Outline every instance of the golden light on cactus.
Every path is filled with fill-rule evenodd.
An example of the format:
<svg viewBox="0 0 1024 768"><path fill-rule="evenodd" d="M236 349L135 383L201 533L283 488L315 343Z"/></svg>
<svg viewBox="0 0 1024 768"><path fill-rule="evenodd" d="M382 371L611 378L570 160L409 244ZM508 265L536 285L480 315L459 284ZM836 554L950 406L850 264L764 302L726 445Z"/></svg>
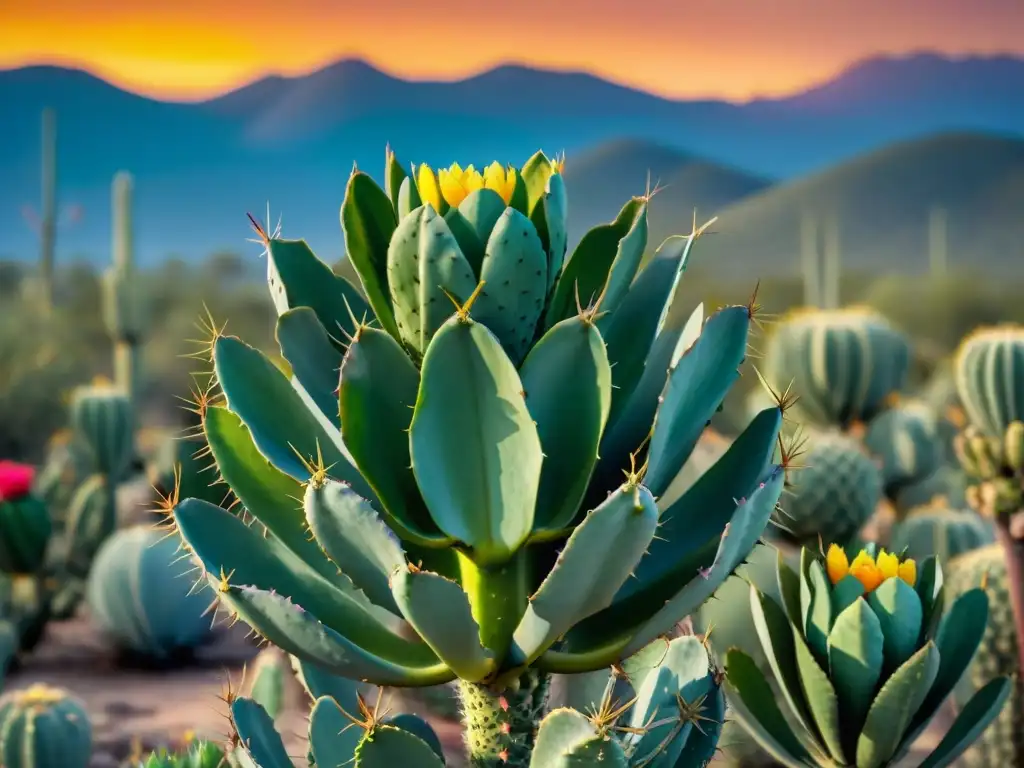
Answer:
<svg viewBox="0 0 1024 768"><path fill-rule="evenodd" d="M864 586L866 592L872 592L886 580L892 578L900 578L912 587L916 585L916 562L912 559L907 559L901 562L897 556L884 550L879 552L877 559L865 550L861 550L851 563L844 549L833 543L826 554L826 569L833 586L850 574Z"/></svg>

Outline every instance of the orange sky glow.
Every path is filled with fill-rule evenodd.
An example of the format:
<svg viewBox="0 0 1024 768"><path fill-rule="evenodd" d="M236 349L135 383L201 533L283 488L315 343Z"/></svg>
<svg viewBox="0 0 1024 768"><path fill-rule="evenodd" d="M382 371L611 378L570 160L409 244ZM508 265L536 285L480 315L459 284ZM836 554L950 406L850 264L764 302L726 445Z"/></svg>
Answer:
<svg viewBox="0 0 1024 768"><path fill-rule="evenodd" d="M586 70L615 81L671 97L711 97L738 100L789 93L826 79L857 59L881 53L898 54L928 49L955 55L1009 53L1024 54L1024 3L1019 0L638 0L518 0L501 4L466 0L287 0L151 0L142 4L128 0L29 0L0 3L0 68L49 63L83 68L124 88L159 98L189 100L211 97L270 73L301 75L344 57L362 57L393 75L415 79L457 79L501 63L516 62L545 68Z"/></svg>

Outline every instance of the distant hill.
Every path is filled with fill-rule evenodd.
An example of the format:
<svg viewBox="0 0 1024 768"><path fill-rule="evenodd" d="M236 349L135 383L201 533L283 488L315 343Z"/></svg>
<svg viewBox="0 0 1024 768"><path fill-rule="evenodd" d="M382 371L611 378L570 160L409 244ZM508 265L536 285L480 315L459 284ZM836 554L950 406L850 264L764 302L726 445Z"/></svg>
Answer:
<svg viewBox="0 0 1024 768"><path fill-rule="evenodd" d="M808 177L773 187L741 200L721 211L716 236L702 243L696 259L710 267L728 270L755 260L762 275L799 270L800 219L804 210L823 221L831 215L837 216L843 262L856 270L919 272L927 268L928 219L931 206L945 208L950 265L997 273L1024 272L1024 140L965 133L955 133L900 143Z"/></svg>
<svg viewBox="0 0 1024 768"><path fill-rule="evenodd" d="M109 239L109 182L116 170L129 169L137 178L136 228L140 258L147 262L175 252L192 258L218 248L243 246L246 210L282 212L285 235L304 236L330 259L341 254L337 212L351 164L380 175L385 142L391 144L405 162L500 161L519 163L539 147L585 161L585 151L626 136L689 156L684 175L670 182L668 171L660 174L666 201L675 205L669 189L701 186L710 208L742 196L749 178L796 178L892 143L946 131L1020 133L1024 124L1024 59L1001 57L952 59L923 54L862 62L802 94L741 104L711 101L672 101L578 72L553 72L508 65L456 82L409 82L390 76L359 60L345 60L303 77L270 77L206 102L184 104L159 102L120 90L87 73L55 67L31 67L0 72L0 178L0 255L33 253L36 241L18 211L39 198L39 113L47 105L57 109L62 200L83 204L86 219L59 239L61 255L83 252L105 256ZM640 163L636 186L646 183L646 168ZM680 208L692 208L686 192L677 198ZM570 203L582 215L591 205ZM718 195L706 191L722 183Z"/></svg>
<svg viewBox="0 0 1024 768"><path fill-rule="evenodd" d="M728 205L769 186L768 180L696 157L664 145L633 139L624 139L603 144L568 159L564 175L570 194L570 240L575 243L591 226L612 220L627 200L650 189L660 188L650 204L651 247L656 247L668 234L677 233L690 224L694 208L700 216L712 215Z"/></svg>

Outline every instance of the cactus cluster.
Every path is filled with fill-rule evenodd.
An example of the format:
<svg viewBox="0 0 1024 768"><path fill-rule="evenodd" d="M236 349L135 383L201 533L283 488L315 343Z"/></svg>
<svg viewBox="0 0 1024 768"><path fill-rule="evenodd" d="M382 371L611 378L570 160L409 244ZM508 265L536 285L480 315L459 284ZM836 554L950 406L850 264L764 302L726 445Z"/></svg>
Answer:
<svg viewBox="0 0 1024 768"><path fill-rule="evenodd" d="M803 549L798 572L778 560L778 601L751 586L750 597L758 638L790 713L784 715L771 684L751 656L736 648L726 654L726 678L733 716L746 727L764 749L787 765L883 768L901 760L956 686L981 640L988 615L988 599L983 589L971 589L947 604L939 563L931 557L920 564L869 546L851 561L842 549L833 545L825 558ZM1011 680L1001 676L986 684L966 705L954 725L921 765L933 768L952 764L999 713L1010 692Z"/></svg>
<svg viewBox="0 0 1024 768"><path fill-rule="evenodd" d="M776 402L764 409L722 457L665 510L654 501L668 490L737 377L746 354L755 305L727 307L709 316L695 339L683 335L688 315L677 307L680 279L701 229L665 241L645 267L648 197L630 199L615 220L590 230L567 258L565 188L559 165L540 152L519 169L408 172L388 153L386 191L358 170L350 178L341 212L347 254L361 288L335 275L304 243L261 234L266 247L270 290L279 314L277 337L292 380L266 356L236 338L218 334L211 342L213 367L223 400L203 413L203 430L219 473L252 519L252 524L198 499L183 500L174 510L173 523L223 608L273 644L332 673L386 686L423 687L458 680L471 764L522 766L557 733L563 749L598 749L594 730L584 735L583 715L543 713L549 675L597 671L635 656L701 605L745 558L766 528L783 488L785 469L773 460L784 408ZM380 746L423 751L422 740L382 725ZM690 730L693 703L680 694L674 712L678 738ZM261 716L241 704L240 721Z"/></svg>
<svg viewBox="0 0 1024 768"><path fill-rule="evenodd" d="M922 507L913 511L893 529L889 543L893 551L905 552L909 557L921 559L933 554L942 562L949 562L957 556L993 543L995 539L993 525L970 510L955 510L938 503L930 507Z"/></svg>

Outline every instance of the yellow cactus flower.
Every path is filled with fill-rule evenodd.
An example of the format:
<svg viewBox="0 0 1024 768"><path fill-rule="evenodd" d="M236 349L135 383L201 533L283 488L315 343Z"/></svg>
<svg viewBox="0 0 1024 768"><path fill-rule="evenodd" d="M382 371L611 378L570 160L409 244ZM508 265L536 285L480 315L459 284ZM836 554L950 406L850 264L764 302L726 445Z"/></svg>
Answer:
<svg viewBox="0 0 1024 768"><path fill-rule="evenodd" d="M835 543L830 546L826 556L827 573L832 584L836 584L844 578L849 572L850 567L848 558L845 551Z"/></svg>
<svg viewBox="0 0 1024 768"><path fill-rule="evenodd" d="M916 578L917 574L916 569L916 562L912 559L908 559L900 564L898 574L900 578L912 587L916 586Z"/></svg>
<svg viewBox="0 0 1024 768"><path fill-rule="evenodd" d="M417 188L421 201L425 204L430 204L436 211L440 211L442 204L441 190L438 181L437 177L432 169L427 164L423 164L418 167L416 175L416 182Z"/></svg>
<svg viewBox="0 0 1024 768"><path fill-rule="evenodd" d="M513 167L504 168L495 160L485 170L483 176L485 188L495 191L500 195L506 204L510 203L516 185L517 175L516 171Z"/></svg>
<svg viewBox="0 0 1024 768"><path fill-rule="evenodd" d="M441 194L449 205L453 207L457 206L472 192L484 188L484 177L476 170L472 164L463 169L458 163L454 163L450 168L438 170L438 178Z"/></svg>
<svg viewBox="0 0 1024 768"><path fill-rule="evenodd" d="M876 559L865 550L861 550L850 564L845 553L839 546L832 544L826 554L826 565L829 578L832 584L836 584L848 575L852 575L864 586L865 592L869 593L876 589L887 579L900 578L911 586L916 584L916 562L910 558L901 563L897 555L881 550Z"/></svg>
<svg viewBox="0 0 1024 768"><path fill-rule="evenodd" d="M565 156L564 153L561 157L557 157L551 161L551 166L554 173L562 174L564 170L565 164Z"/></svg>
<svg viewBox="0 0 1024 768"><path fill-rule="evenodd" d="M883 581L883 576L873 557L865 551L862 550L854 559L850 567L850 572L864 587L866 592L870 592L877 588Z"/></svg>
<svg viewBox="0 0 1024 768"><path fill-rule="evenodd" d="M889 553L882 549L877 556L877 566L882 575L883 579L894 578L898 576L899 570L899 559L896 555Z"/></svg>

